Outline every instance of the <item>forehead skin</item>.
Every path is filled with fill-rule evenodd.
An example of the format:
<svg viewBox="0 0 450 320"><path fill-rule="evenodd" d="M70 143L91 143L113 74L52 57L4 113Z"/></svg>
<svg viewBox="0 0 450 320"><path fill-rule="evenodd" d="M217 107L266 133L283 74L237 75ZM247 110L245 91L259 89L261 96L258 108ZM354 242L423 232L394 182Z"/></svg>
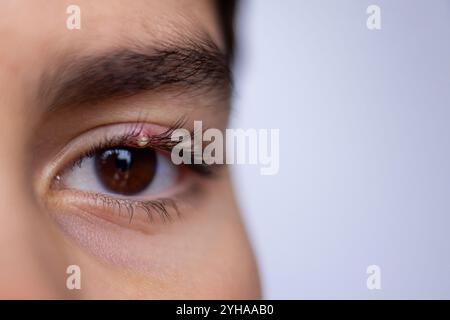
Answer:
<svg viewBox="0 0 450 320"><path fill-rule="evenodd" d="M189 34L196 35L206 34L220 48L224 48L213 2L209 0L134 0L131 5L126 1L114 0L76 1L81 10L81 30L70 30L65 26L68 15L65 10L74 1L48 0L3 0L0 4L0 33L2 44L0 52L0 65L2 69L0 82L9 83L11 79L15 79L14 84L22 88L8 88L7 92L21 90L29 95L22 98L32 100L37 93L36 88L42 74L56 64L71 55L92 54L103 50L136 45L152 46L164 41L182 38Z"/></svg>

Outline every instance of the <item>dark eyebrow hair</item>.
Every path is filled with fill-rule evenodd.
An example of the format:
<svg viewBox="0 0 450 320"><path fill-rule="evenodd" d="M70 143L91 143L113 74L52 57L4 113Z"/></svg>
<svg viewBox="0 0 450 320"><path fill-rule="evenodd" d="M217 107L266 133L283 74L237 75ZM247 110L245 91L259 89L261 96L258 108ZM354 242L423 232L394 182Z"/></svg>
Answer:
<svg viewBox="0 0 450 320"><path fill-rule="evenodd" d="M208 40L196 41L192 40L176 44L171 43L149 48L125 48L90 56L76 57L69 62L44 75L39 93L41 98L48 104L50 111L61 106L96 103L115 98L126 98L147 91L154 91L162 89L174 89L191 92L203 90L211 95L211 91L229 96L231 89L231 74L227 58L213 42Z"/></svg>

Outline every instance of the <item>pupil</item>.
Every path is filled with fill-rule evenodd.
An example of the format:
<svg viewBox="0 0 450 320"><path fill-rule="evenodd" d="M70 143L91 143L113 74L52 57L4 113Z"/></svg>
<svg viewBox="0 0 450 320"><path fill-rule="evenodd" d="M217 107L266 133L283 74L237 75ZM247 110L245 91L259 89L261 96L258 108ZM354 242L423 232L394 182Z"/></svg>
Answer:
<svg viewBox="0 0 450 320"><path fill-rule="evenodd" d="M132 165L132 157L131 152L128 151L128 150L118 149L116 155L116 167L122 171L124 172L130 169Z"/></svg>
<svg viewBox="0 0 450 320"><path fill-rule="evenodd" d="M112 192L127 195L131 195L136 194L146 189L150 185L155 175L157 162L156 151L146 148L113 148L99 151L95 156L95 170L98 177L101 182L106 189Z"/></svg>

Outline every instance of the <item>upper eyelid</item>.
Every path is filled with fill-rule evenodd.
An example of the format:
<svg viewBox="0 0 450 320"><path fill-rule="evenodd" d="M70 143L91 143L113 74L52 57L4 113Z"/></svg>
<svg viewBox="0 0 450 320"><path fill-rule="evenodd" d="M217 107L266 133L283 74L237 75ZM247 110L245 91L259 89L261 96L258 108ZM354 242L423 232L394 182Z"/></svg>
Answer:
<svg viewBox="0 0 450 320"><path fill-rule="evenodd" d="M92 156L100 149L111 148L121 146L134 147L136 142L133 143L133 140L137 140L140 136L147 136L149 139L145 147L169 153L178 142L171 139L171 135L175 130L183 128L186 122L185 118L180 118L172 125L160 133L151 135L147 135L144 129L145 123L138 122L134 123L132 128L123 135L114 137L109 139L105 139L84 152L73 162L73 166L81 162L83 158ZM189 167L195 172L204 176L214 176L214 173L219 169L225 166L224 164L208 165L203 163L201 164L190 164ZM193 137L194 133L192 129L191 131L185 129L190 132L189 136ZM195 153L191 150L192 155Z"/></svg>
<svg viewBox="0 0 450 320"><path fill-rule="evenodd" d="M148 134L145 130L145 123L136 122L131 129L127 132L121 135L114 137L110 139L106 139L102 142L100 142L97 148L106 147L119 146L138 147L137 142L140 136L149 138L147 144L146 142L146 147L149 147L163 151L170 151L176 143L170 139L172 134L175 130L182 128L185 122L182 118L172 125L168 127L165 131L155 134Z"/></svg>
<svg viewBox="0 0 450 320"><path fill-rule="evenodd" d="M159 125L146 122L134 121L136 122L119 123L100 126L84 132L67 143L63 149L59 151L50 163L40 172L37 181L39 181L38 190L44 191L49 189L54 182L54 178L64 170L76 164L77 161L88 154L90 150L99 149L101 145L111 147L111 139L117 145L122 142L127 138L135 137L144 132L148 136L153 138L151 147L164 152L170 152L174 144L170 141L170 135L175 129L184 128L185 122L185 118L180 118L171 125L163 127ZM190 168L195 172L203 176L216 177L215 173L225 166L220 164L216 165L202 165L191 165Z"/></svg>
<svg viewBox="0 0 450 320"><path fill-rule="evenodd" d="M116 123L100 126L87 130L68 141L61 149L56 152L42 169L37 172L36 182L38 182L36 187L43 192L48 189L53 181L53 179L56 175L79 159L81 155L85 153L91 148L99 144L103 141L127 135L131 132L136 130L137 126L141 127L145 127L146 132L150 135L157 135L168 130L168 127L162 126L157 124L138 122L134 122Z"/></svg>

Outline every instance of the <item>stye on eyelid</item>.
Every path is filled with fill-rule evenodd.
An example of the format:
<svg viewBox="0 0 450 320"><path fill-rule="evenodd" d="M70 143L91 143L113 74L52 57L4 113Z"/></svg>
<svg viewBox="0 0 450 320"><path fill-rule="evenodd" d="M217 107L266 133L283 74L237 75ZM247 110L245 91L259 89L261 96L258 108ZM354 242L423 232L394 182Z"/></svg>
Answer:
<svg viewBox="0 0 450 320"><path fill-rule="evenodd" d="M137 139L137 145L142 148L146 146L147 146L148 142L149 144L150 138L147 136L142 136Z"/></svg>

